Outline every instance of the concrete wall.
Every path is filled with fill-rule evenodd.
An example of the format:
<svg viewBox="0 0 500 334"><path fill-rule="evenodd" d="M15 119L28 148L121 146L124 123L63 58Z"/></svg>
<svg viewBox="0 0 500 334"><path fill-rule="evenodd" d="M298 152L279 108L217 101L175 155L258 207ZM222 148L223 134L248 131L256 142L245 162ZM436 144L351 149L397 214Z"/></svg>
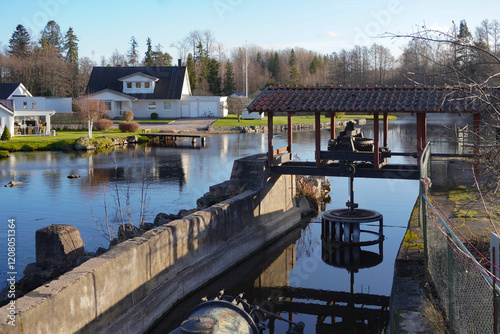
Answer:
<svg viewBox="0 0 500 334"><path fill-rule="evenodd" d="M0 309L1 333L17 333L140 333L144 331L177 301L212 278L220 274L298 224L301 212L292 206L295 192L294 176L270 176L265 163L265 156L260 156L255 159L248 158L235 162L231 184L243 188L243 193L226 201L149 231L141 236L119 244L101 256L89 260L73 270L16 300L16 328L6 324L8 312L7 306ZM235 177L250 174L249 169L254 177L238 182Z"/></svg>

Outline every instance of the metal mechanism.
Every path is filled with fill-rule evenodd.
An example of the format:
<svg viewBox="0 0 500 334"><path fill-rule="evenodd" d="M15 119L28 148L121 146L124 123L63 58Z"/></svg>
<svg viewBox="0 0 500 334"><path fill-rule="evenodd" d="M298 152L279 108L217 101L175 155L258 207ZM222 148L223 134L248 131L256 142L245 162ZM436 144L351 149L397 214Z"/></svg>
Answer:
<svg viewBox="0 0 500 334"><path fill-rule="evenodd" d="M213 334L232 333L247 334L258 334L263 332L267 327L264 322L266 317L284 321L289 323L290 327L285 334L302 334L305 326L303 322L295 323L284 318L276 314L272 313L250 304L244 299L242 293L235 298L224 295L224 290L221 290L218 296L211 300L203 299L201 304L192 309L187 315L179 328L169 334Z"/></svg>
<svg viewBox="0 0 500 334"><path fill-rule="evenodd" d="M336 139L330 139L328 143L328 152L321 152L321 159L326 160L338 160L341 169L344 175L351 176L356 173L356 165L360 163L367 163L365 162L375 163L374 154L375 145L373 139L365 138L364 137L360 130L354 127L354 122L348 122L345 128ZM385 146L379 149L380 154L379 163L379 167L385 165L387 162L387 158L391 156L391 152Z"/></svg>

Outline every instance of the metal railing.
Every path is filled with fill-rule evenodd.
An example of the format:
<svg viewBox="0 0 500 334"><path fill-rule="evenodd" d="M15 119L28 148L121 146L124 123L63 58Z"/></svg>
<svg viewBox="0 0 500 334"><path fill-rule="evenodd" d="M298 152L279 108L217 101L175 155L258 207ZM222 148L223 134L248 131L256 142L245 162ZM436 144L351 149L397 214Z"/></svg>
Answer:
<svg viewBox="0 0 500 334"><path fill-rule="evenodd" d="M456 234L453 224L432 199L428 191L431 185L432 176L431 163L431 145L429 142L422 154L420 162L421 180L419 202L419 223L423 230L425 261L439 298L441 305L448 319L450 333L499 333L496 320L499 316L497 309L499 294L498 283L493 281L493 275L479 263L464 245Z"/></svg>

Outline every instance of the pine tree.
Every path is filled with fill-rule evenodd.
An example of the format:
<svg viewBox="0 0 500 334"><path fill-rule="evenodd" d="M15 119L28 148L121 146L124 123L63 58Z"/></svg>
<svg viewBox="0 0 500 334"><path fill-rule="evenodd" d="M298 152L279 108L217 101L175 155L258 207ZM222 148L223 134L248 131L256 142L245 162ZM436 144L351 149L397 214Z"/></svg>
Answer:
<svg viewBox="0 0 500 334"><path fill-rule="evenodd" d="M300 80L301 78L300 73L296 65L293 65L290 71L290 76L291 84L296 85L300 85Z"/></svg>
<svg viewBox="0 0 500 334"><path fill-rule="evenodd" d="M52 51L60 54L62 49L63 39L60 29L60 27L55 21L51 20L46 25L44 29L41 33L41 37L39 41L40 47L44 50Z"/></svg>
<svg viewBox="0 0 500 334"><path fill-rule="evenodd" d="M161 44L157 44L155 48L155 51L152 52L152 55L153 65L158 66L172 66L172 56L167 52L163 53Z"/></svg>
<svg viewBox="0 0 500 334"><path fill-rule="evenodd" d="M294 49L292 49L291 52L289 61L289 65L292 66L296 65L297 59Z"/></svg>
<svg viewBox="0 0 500 334"><path fill-rule="evenodd" d="M319 68L321 68L322 65L320 61L317 57L316 55L315 55L312 60L310 65L309 70L311 74L315 74Z"/></svg>
<svg viewBox="0 0 500 334"><path fill-rule="evenodd" d="M10 55L14 56L25 57L30 54L30 45L31 37L28 31L23 25L19 24L16 28L9 41L9 51Z"/></svg>
<svg viewBox="0 0 500 334"><path fill-rule="evenodd" d="M138 49L138 44L134 36L132 36L130 42L131 47L130 48L127 54L128 64L131 66L137 66L138 64L138 56L139 58Z"/></svg>
<svg viewBox="0 0 500 334"><path fill-rule="evenodd" d="M219 75L219 73L220 63L215 59L211 59L208 61L207 68L207 73L205 77L209 86L209 90L215 95L220 95L222 92L222 79Z"/></svg>
<svg viewBox="0 0 500 334"><path fill-rule="evenodd" d="M153 58L153 54L151 40L148 36L147 43L147 50L145 53L144 65L147 66L153 66L154 62Z"/></svg>
<svg viewBox="0 0 500 334"><path fill-rule="evenodd" d="M272 55L269 61L268 68L268 69L271 73L273 77L277 80L280 73L280 60L279 55L276 51L273 57Z"/></svg>
<svg viewBox="0 0 500 334"><path fill-rule="evenodd" d="M67 63L71 65L78 66L78 39L73 30L71 26L65 36L64 41L63 48L66 53L65 59Z"/></svg>
<svg viewBox="0 0 500 334"><path fill-rule="evenodd" d="M234 93L236 89L234 79L233 67L232 62L228 61L225 68L226 70L224 81L223 94L227 96L229 96Z"/></svg>
<svg viewBox="0 0 500 334"><path fill-rule="evenodd" d="M193 92L196 90L197 86L197 80L194 62L193 58L191 54L188 54L186 68L187 66L187 70L190 83L191 91Z"/></svg>

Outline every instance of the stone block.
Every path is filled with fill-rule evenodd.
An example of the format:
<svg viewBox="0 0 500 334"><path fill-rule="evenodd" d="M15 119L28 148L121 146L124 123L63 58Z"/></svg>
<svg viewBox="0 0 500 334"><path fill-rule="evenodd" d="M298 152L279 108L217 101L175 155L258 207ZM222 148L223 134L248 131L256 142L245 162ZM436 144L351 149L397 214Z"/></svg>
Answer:
<svg viewBox="0 0 500 334"><path fill-rule="evenodd" d="M43 268L56 268L61 269L72 265L77 258L86 255L80 234L77 228L69 225L51 225L36 231L36 263Z"/></svg>

